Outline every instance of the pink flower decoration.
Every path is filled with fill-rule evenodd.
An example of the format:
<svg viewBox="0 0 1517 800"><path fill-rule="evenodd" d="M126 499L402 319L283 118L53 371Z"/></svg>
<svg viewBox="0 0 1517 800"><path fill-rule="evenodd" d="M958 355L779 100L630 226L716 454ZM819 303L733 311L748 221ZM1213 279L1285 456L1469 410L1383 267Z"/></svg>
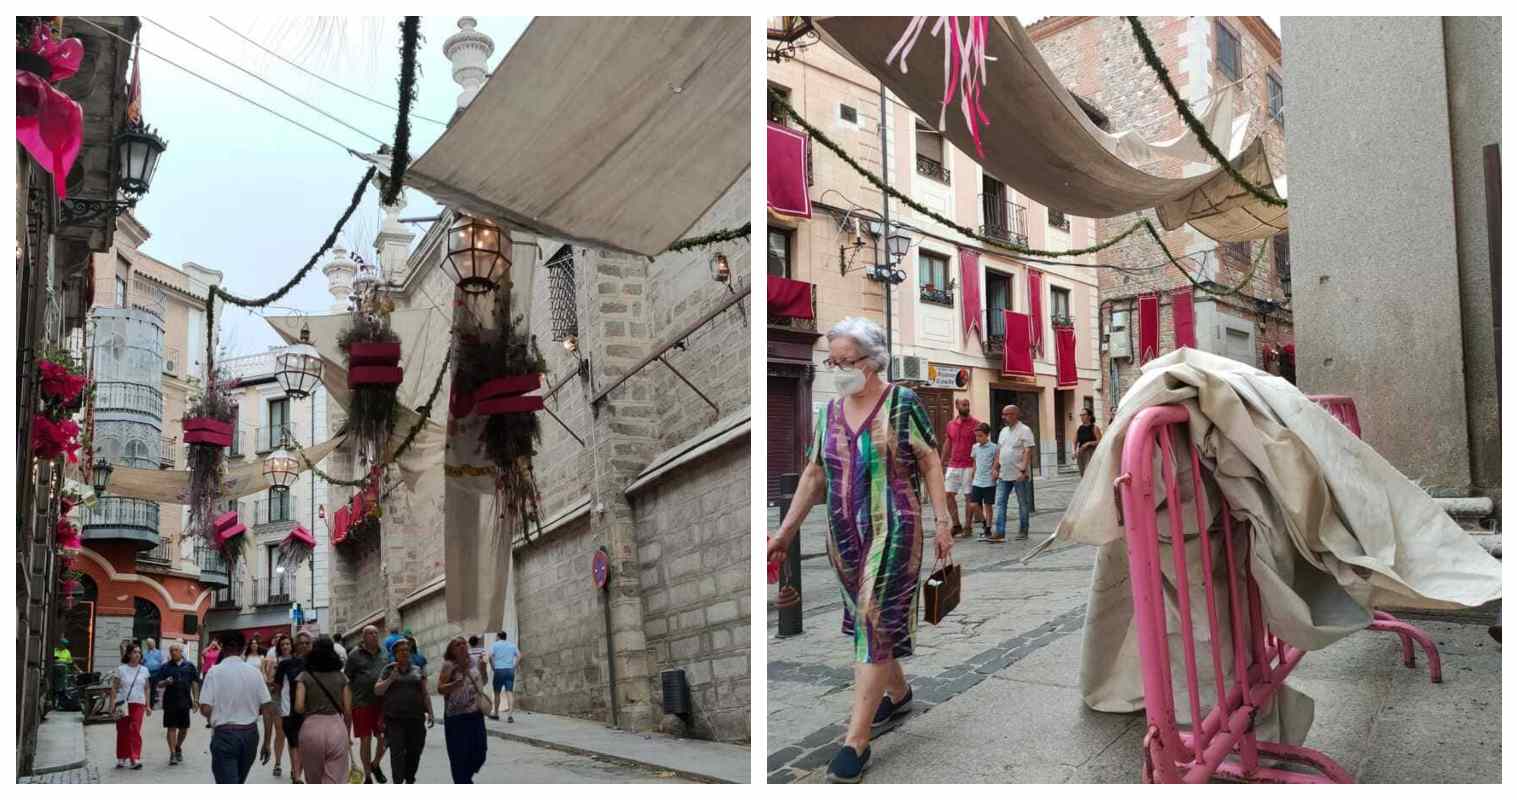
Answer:
<svg viewBox="0 0 1517 800"><path fill-rule="evenodd" d="M78 439L80 428L74 421L66 419L55 422L44 415L37 414L33 417L31 444L34 456L45 459L67 456L69 463L78 463L77 451L80 446Z"/></svg>
<svg viewBox="0 0 1517 800"><path fill-rule="evenodd" d="M74 374L64 367L51 361L43 360L38 363L41 379L41 388L44 395L57 400L66 406L77 400L86 383L84 376Z"/></svg>
<svg viewBox="0 0 1517 800"><path fill-rule="evenodd" d="M83 44L76 38L53 41L46 25L39 25L34 33L30 51L43 57L51 68L47 76L21 70L17 70L17 140L41 167L54 176L56 194L61 198L67 197L66 179L79 153L82 141L82 107L51 84L77 74L84 52Z"/></svg>

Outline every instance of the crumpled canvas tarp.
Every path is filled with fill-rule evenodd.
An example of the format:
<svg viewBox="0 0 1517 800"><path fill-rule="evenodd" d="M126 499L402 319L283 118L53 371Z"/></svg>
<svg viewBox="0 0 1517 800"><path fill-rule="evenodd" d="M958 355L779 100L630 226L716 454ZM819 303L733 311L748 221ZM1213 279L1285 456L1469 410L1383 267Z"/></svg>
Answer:
<svg viewBox="0 0 1517 800"><path fill-rule="evenodd" d="M189 472L185 470L168 470L115 467L111 474L108 493L113 496L127 497L169 504L187 504ZM226 469L221 496L225 498L243 497L267 490L271 485L262 474L262 460L254 459L247 462L230 464ZM333 439L306 448L306 452L315 463L326 457L339 443Z"/></svg>
<svg viewBox="0 0 1517 800"><path fill-rule="evenodd" d="M1317 650L1369 625L1373 607L1384 605L1436 608L1474 607L1501 596L1501 567L1432 498L1289 382L1233 360L1183 348L1149 362L1121 402L1117 416L1100 441L1054 537L1099 546L1087 613L1081 668L1082 695L1090 708L1121 713L1141 709L1143 696L1124 535L1112 491L1128 426L1139 411L1158 404L1183 404L1190 413L1189 434L1212 474L1206 491L1228 500L1236 517L1251 527L1253 574L1259 585L1264 618L1271 630L1293 646ZM1293 693L1284 694L1280 704L1303 706L1304 718L1287 724L1284 739L1299 741L1309 723L1310 703ZM1185 527L1192 571L1201 564L1193 514ZM1167 531L1168 521L1161 511L1160 530ZM1198 593L1192 607L1206 607ZM1198 571L1190 585L1199 592Z"/></svg>
<svg viewBox="0 0 1517 800"><path fill-rule="evenodd" d="M1053 73L1015 17L990 17L986 48L990 60L981 102L990 122L980 130L985 156L978 160L987 171L1043 205L1079 216L1108 218L1154 208L1163 227L1172 230L1189 223L1215 241L1231 241L1262 238L1285 228L1286 209L1269 206L1248 195L1228 201L1227 208L1215 207L1230 196L1212 181L1232 181L1220 168L1179 180L1146 174L1123 157L1170 155L1192 160L1191 143L1175 140L1147 145L1130 132L1113 135L1097 128ZM885 61L910 21L908 17L815 17L815 25L824 40L878 78L925 121L938 120L943 100L944 38L921 35L912 47L905 72ZM1268 163L1262 140L1256 140L1231 161L1241 173L1268 187ZM973 137L961 115L949 113L944 136L964 153L976 153ZM1232 120L1221 126L1220 106L1211 107L1212 138L1220 146L1233 146ZM1250 215L1270 224L1273 230L1239 222ZM1220 212L1240 209L1239 216L1218 217Z"/></svg>
<svg viewBox="0 0 1517 800"><path fill-rule="evenodd" d="M448 206L496 218L523 229L590 245L650 256L661 253L707 211L750 166L750 28L747 17L608 17L537 17L501 61L473 101L430 148L408 168L405 182Z"/></svg>

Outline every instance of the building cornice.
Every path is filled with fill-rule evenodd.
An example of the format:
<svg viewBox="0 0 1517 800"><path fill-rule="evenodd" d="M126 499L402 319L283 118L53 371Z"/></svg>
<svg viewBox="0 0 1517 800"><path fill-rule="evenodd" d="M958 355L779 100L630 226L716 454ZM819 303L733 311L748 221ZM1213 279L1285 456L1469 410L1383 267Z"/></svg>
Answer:
<svg viewBox="0 0 1517 800"><path fill-rule="evenodd" d="M1031 39L1036 42L1096 18L1092 16L1052 16L1037 21L1024 29Z"/></svg>
<svg viewBox="0 0 1517 800"><path fill-rule="evenodd" d="M1237 18L1242 25L1274 60L1280 60L1282 55L1281 42L1279 37L1260 16L1241 16Z"/></svg>

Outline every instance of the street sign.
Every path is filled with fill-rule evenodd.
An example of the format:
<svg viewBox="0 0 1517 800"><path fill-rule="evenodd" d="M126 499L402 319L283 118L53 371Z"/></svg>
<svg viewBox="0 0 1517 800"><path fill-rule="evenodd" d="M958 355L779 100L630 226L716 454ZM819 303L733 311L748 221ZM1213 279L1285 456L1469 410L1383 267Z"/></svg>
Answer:
<svg viewBox="0 0 1517 800"><path fill-rule="evenodd" d="M604 589L609 579L609 556L604 547L600 547L593 553L591 569L592 578L597 589Z"/></svg>

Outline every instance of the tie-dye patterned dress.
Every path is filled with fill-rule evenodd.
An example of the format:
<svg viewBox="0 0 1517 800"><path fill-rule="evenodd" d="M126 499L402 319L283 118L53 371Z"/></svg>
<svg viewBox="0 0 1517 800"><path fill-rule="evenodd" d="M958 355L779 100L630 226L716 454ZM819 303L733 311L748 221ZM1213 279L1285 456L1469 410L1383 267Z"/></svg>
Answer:
<svg viewBox="0 0 1517 800"><path fill-rule="evenodd" d="M847 423L842 398L832 401L818 420L809 459L822 469L826 478L830 533L827 552L841 584L844 602L843 633L853 638L855 662L875 663L912 655L917 613L917 592L924 541L919 498L913 486L922 457L936 450L931 423L915 392L894 385L888 387L871 413L855 432Z"/></svg>

